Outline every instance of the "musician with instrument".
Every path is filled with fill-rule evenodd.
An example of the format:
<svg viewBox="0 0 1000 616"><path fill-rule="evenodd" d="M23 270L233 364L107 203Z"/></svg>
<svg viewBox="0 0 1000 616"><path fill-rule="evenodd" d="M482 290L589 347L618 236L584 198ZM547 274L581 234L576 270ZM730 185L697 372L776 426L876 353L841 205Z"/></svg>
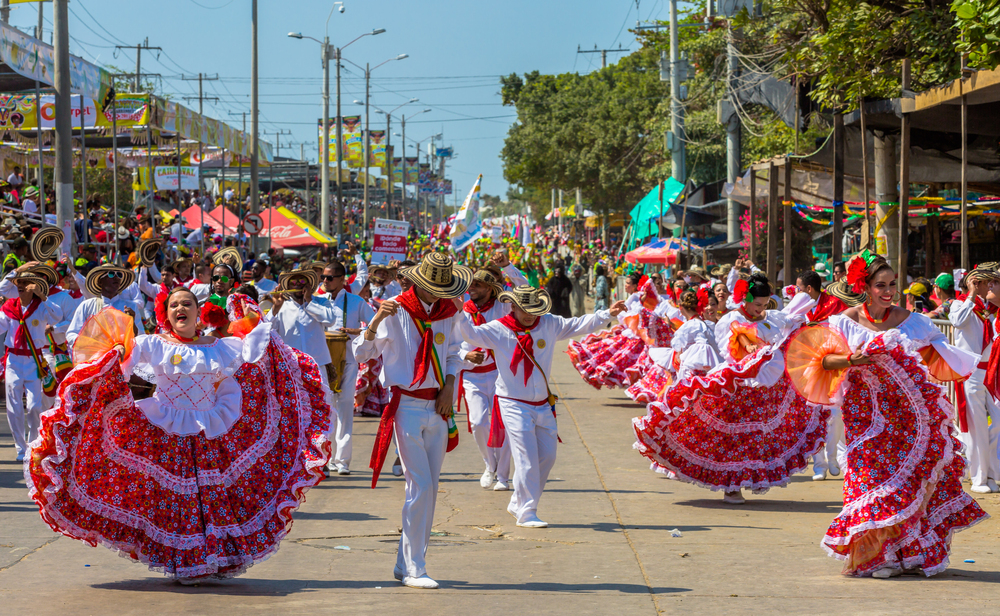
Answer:
<svg viewBox="0 0 1000 616"><path fill-rule="evenodd" d="M351 342L373 318L375 313L371 306L357 295L348 292L345 287L346 269L342 262L333 261L323 269L320 289L314 296L331 301L336 320L326 331L326 338L332 360L328 367L331 396L329 402L333 415L331 419L331 439L335 444L336 450L328 465L329 473L335 472L339 475L349 475L352 455L352 436L355 398L359 366L351 347Z"/></svg>

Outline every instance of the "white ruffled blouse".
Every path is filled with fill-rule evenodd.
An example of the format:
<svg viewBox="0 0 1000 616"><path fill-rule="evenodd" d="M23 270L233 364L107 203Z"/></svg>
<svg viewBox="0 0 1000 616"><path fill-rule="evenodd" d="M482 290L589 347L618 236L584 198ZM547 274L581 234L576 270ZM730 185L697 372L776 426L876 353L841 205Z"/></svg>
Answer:
<svg viewBox="0 0 1000 616"><path fill-rule="evenodd" d="M911 342L910 350L914 352L929 345L933 346L953 371L962 375L968 375L976 369L979 357L972 353L949 344L946 337L936 325L926 316L916 313L910 313L908 317L895 328ZM828 321L829 325L844 335L852 351L856 351L883 332L877 332L864 327L843 314L831 316Z"/></svg>
<svg viewBox="0 0 1000 616"><path fill-rule="evenodd" d="M125 374L134 374L157 386L152 398L136 401L136 405L151 423L170 433L185 436L203 432L208 439L216 438L226 433L241 416L242 399L240 386L233 377L244 363L255 363L262 358L270 338L270 323L261 322L244 340L232 337L217 339L208 344L197 345L172 342L158 335L141 335L136 337L135 346L129 359L122 367Z"/></svg>

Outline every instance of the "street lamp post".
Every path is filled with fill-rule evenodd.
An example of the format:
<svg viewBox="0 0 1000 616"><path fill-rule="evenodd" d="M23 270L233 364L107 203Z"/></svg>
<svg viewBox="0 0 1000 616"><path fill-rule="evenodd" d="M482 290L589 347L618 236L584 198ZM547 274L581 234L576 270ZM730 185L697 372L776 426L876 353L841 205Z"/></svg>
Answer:
<svg viewBox="0 0 1000 616"><path fill-rule="evenodd" d="M406 137L405 133L406 117L404 114L401 119L401 123L402 133L401 138L403 146L401 159L402 165L402 178L401 205L400 210L404 218L406 211L406 187L407 179L406 146ZM412 118L420 114L430 112L432 109L425 109L410 116Z"/></svg>
<svg viewBox="0 0 1000 616"><path fill-rule="evenodd" d="M321 174L321 228L324 233L329 233L329 74L329 59L335 59L337 66L336 78L337 98L336 160L337 164L337 189L338 199L336 232L334 236L338 245L342 242L343 224L342 189L340 171L342 160L342 126L340 120L341 111L340 106L340 60L342 50L365 36L383 34L386 29L374 29L355 38L345 45L338 48L330 45L328 33L329 21L335 9L343 12L342 2L335 2L326 22L326 35L322 41L298 32L291 32L287 35L292 38L313 40L321 45L324 72L323 117L323 144Z"/></svg>

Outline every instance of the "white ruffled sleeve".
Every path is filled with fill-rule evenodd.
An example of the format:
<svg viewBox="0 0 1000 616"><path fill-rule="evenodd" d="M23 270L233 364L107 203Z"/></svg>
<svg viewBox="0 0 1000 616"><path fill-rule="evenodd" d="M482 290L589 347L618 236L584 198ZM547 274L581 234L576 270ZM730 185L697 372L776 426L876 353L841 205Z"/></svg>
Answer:
<svg viewBox="0 0 1000 616"><path fill-rule="evenodd" d="M155 336L147 335L140 335L135 337L134 342L134 347L129 358L122 363L122 370L127 379L132 373L150 383L155 382L155 372L153 368L151 360L152 352L152 345L155 344Z"/></svg>
<svg viewBox="0 0 1000 616"><path fill-rule="evenodd" d="M852 351L856 351L862 348L878 334L859 325L859 324L843 314L838 314L830 317L827 322L829 326L843 335Z"/></svg>
<svg viewBox="0 0 1000 616"><path fill-rule="evenodd" d="M911 340L915 346L914 350L930 345L936 350L954 372L967 376L976 370L980 357L972 353L949 344L945 335L929 318L922 314L911 313L907 319L899 326L899 330Z"/></svg>

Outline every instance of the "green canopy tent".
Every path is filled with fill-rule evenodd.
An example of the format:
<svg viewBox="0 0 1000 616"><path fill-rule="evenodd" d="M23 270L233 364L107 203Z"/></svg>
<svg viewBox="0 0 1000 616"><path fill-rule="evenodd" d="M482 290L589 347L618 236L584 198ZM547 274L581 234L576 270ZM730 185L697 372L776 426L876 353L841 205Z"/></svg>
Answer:
<svg viewBox="0 0 1000 616"><path fill-rule="evenodd" d="M645 197L634 206L630 213L632 224L632 243L639 241L653 235L658 235L661 214L665 216L669 213L670 205L678 199L684 190L685 184L669 177L663 184L663 191L662 210L659 192L659 185L654 186Z"/></svg>

